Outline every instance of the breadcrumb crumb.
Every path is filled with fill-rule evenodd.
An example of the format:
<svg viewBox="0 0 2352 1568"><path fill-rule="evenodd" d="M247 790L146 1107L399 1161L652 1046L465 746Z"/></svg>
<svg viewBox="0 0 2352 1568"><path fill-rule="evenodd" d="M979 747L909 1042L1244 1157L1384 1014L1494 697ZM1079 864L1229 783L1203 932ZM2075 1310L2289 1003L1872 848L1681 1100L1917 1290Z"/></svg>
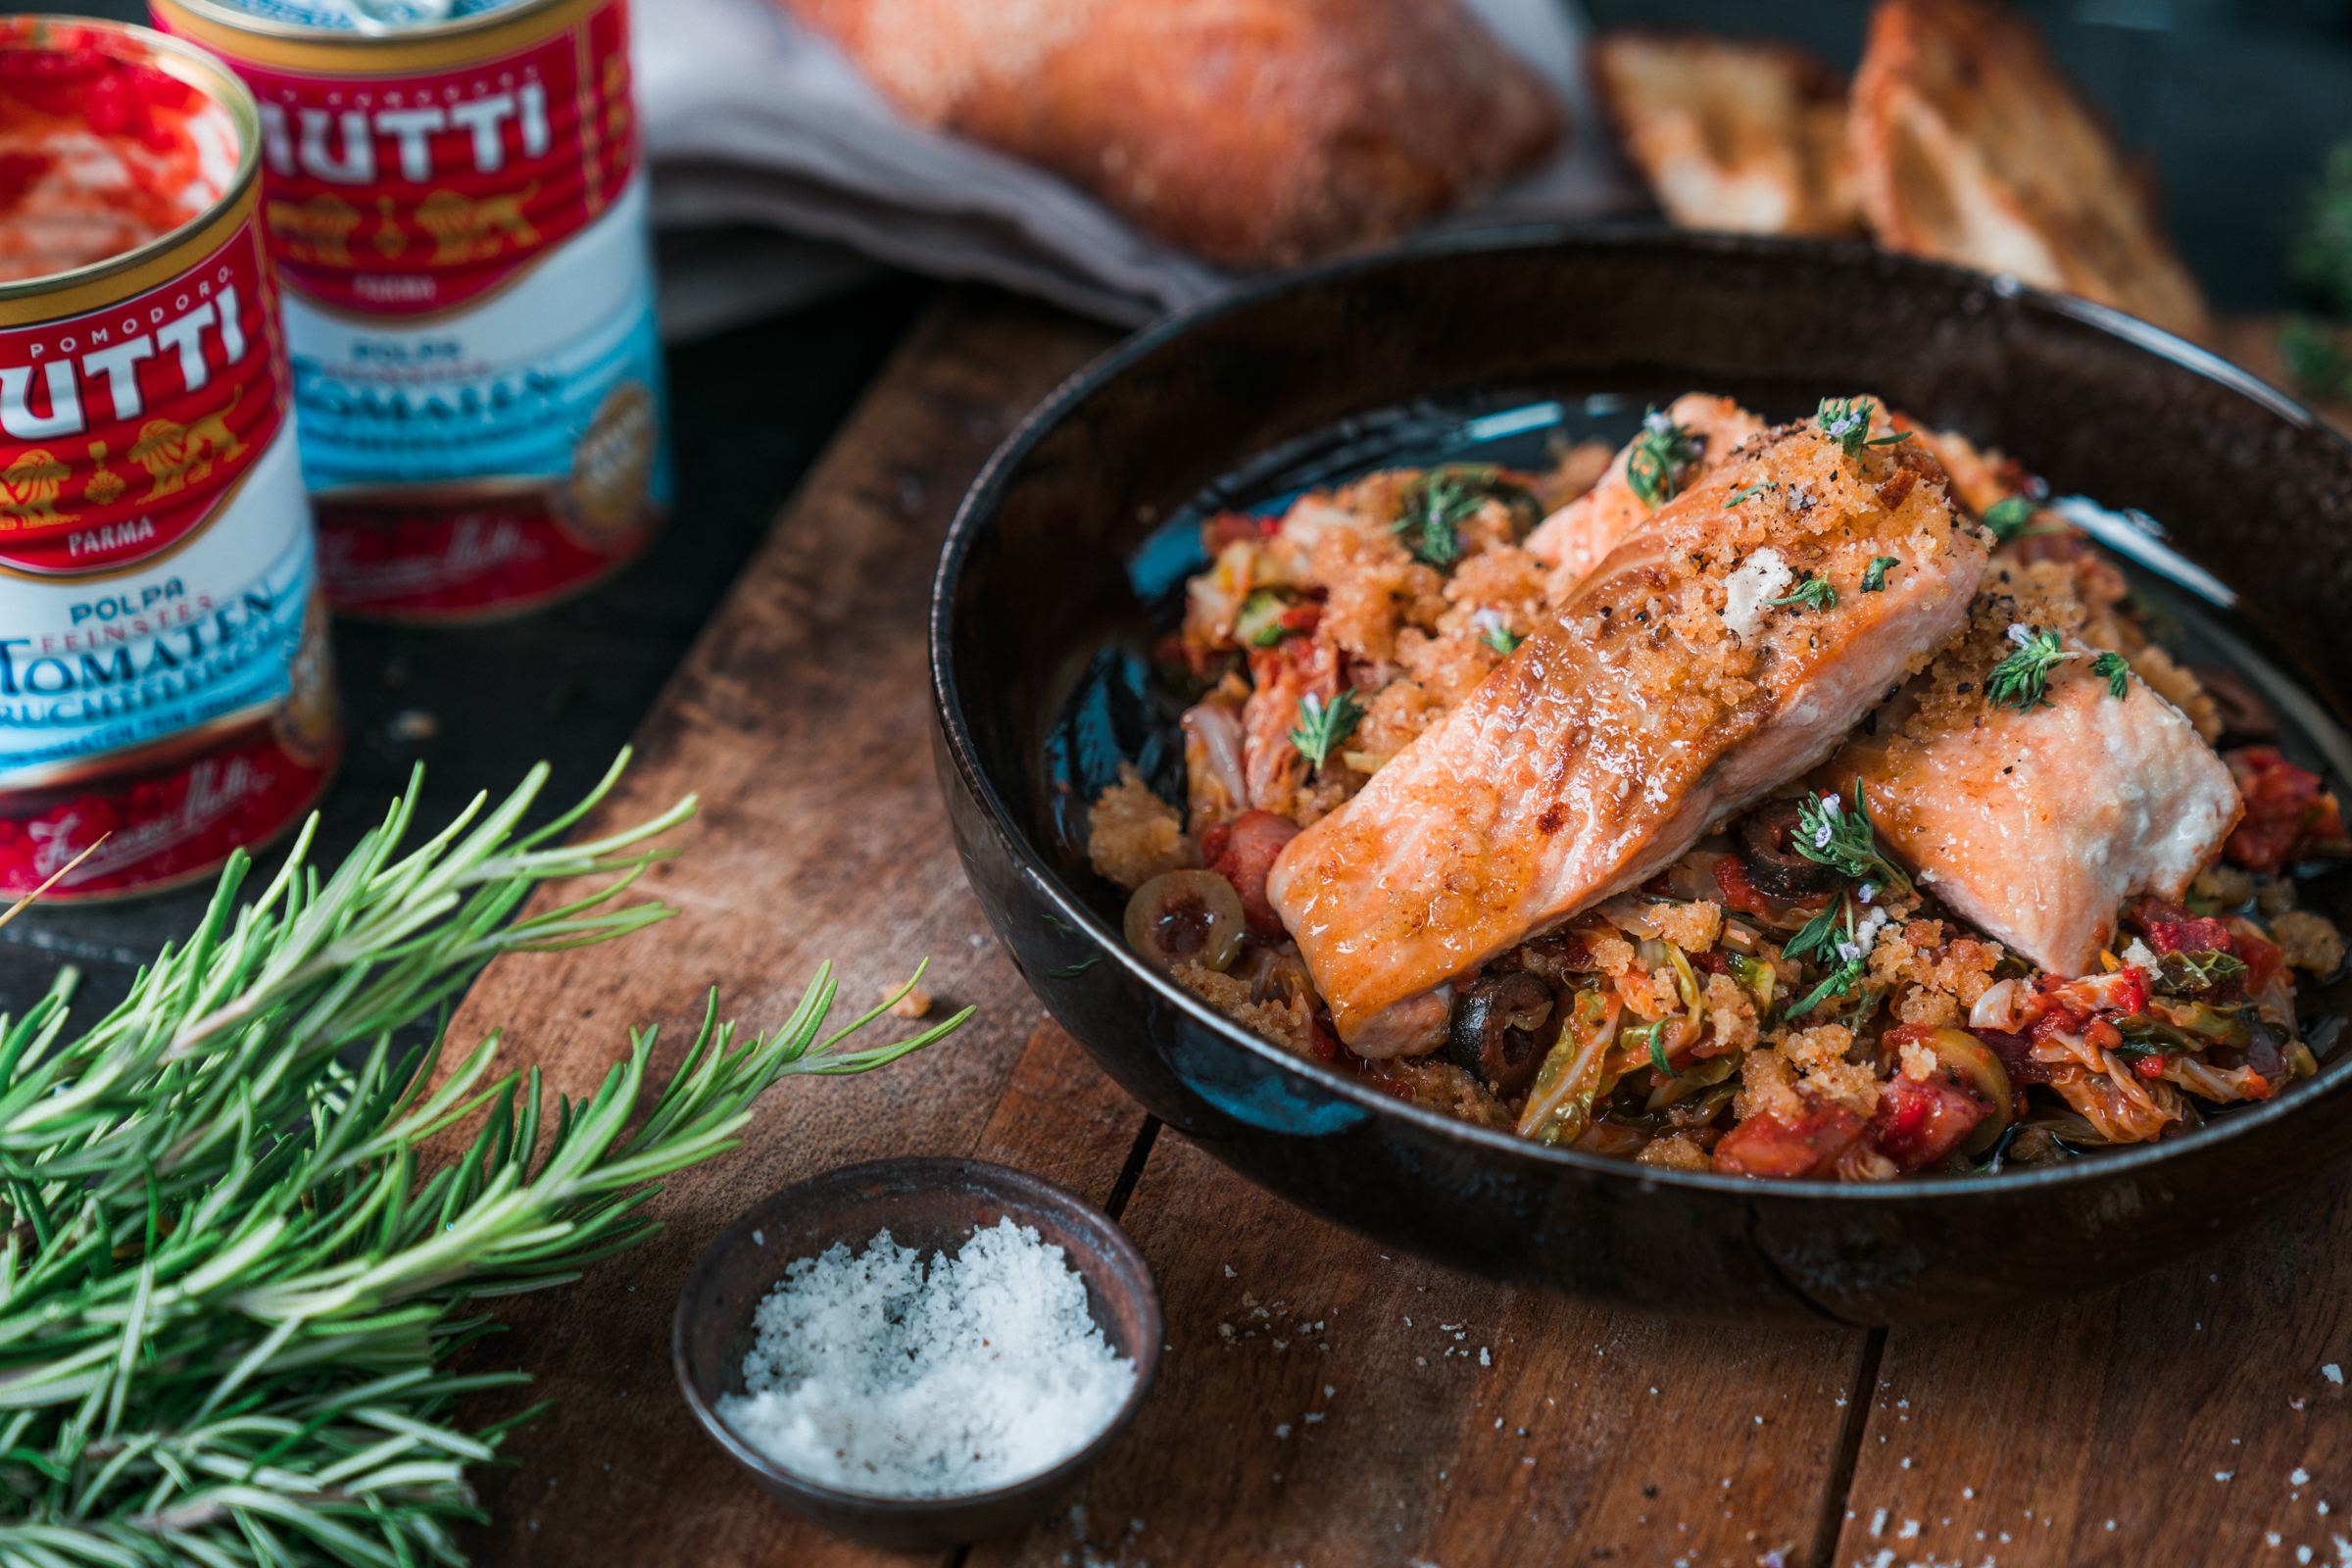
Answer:
<svg viewBox="0 0 2352 1568"><path fill-rule="evenodd" d="M2271 936L2281 948L2285 963L2318 975L2331 974L2342 964L2345 955L2344 940L2334 924L2324 916L2310 911L2295 910L2281 914L2271 925Z"/></svg>
<svg viewBox="0 0 2352 1568"><path fill-rule="evenodd" d="M1184 832L1180 811L1153 793L1131 763L1121 763L1120 782L1108 788L1095 804L1090 816L1088 851L1090 860L1098 873L1131 891L1162 873L1199 866L1198 849Z"/></svg>
<svg viewBox="0 0 2352 1568"><path fill-rule="evenodd" d="M1658 904L1647 910L1663 937L1688 954L1697 954L1712 948L1720 937L1723 924L1723 910L1719 905L1707 902Z"/></svg>

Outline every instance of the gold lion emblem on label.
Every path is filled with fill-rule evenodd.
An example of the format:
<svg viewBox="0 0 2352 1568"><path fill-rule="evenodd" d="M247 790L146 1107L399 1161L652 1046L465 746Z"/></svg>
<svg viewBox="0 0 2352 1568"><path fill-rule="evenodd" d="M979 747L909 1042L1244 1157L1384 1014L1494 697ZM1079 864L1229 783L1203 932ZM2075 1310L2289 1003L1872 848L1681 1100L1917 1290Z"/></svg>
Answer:
<svg viewBox="0 0 2352 1568"><path fill-rule="evenodd" d="M0 472L0 531L70 522L73 515L56 512L54 504L72 470L42 447L24 450Z"/></svg>
<svg viewBox="0 0 2352 1568"><path fill-rule="evenodd" d="M216 465L232 462L246 451L245 443L226 425L225 416L242 397L241 387L220 407L185 426L168 419L151 420L142 425L139 437L129 450L129 458L146 470L154 482L145 500L150 504L210 477Z"/></svg>
<svg viewBox="0 0 2352 1568"><path fill-rule="evenodd" d="M352 266L349 238L363 219L357 207L330 195L319 195L299 204L283 200L270 200L265 206L265 222L288 260L344 268Z"/></svg>
<svg viewBox="0 0 2352 1568"><path fill-rule="evenodd" d="M538 245L539 235L525 215L528 203L535 197L539 185L535 180L521 191L474 200L453 190L435 190L416 206L416 220L436 242L430 265L438 267L498 258L510 245L516 255Z"/></svg>
<svg viewBox="0 0 2352 1568"><path fill-rule="evenodd" d="M637 531L651 514L651 481L660 442L660 423L652 393L644 383L632 380L619 383L608 393L573 450L571 471L558 493L559 519L566 532L587 548L609 551Z"/></svg>

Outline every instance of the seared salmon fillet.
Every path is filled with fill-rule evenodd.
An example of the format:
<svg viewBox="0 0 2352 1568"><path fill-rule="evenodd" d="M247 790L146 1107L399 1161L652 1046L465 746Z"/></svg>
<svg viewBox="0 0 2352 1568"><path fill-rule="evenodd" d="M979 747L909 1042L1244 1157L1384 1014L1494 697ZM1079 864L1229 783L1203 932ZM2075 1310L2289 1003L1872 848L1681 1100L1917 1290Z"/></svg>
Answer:
<svg viewBox="0 0 2352 1568"><path fill-rule="evenodd" d="M1640 437L1619 451L1593 487L1551 514L1529 535L1522 548L1551 570L1550 598L1560 601L1627 536L1650 518L1655 509L1638 490L1627 469L1644 442ZM1689 455L1665 475L1666 498L1690 486L1728 459L1735 449L1765 432L1765 421L1726 397L1691 392L1677 399L1651 421L1663 420L1664 429L1684 433L1678 450Z"/></svg>
<svg viewBox="0 0 2352 1568"><path fill-rule="evenodd" d="M2128 670L2120 699L2109 675L2092 669L2093 649L2074 635L2087 613L2075 597L2068 564L1996 566L1972 612L1970 634L1877 715L1870 735L1856 735L1829 763L1827 776L1843 793L1859 781L1882 838L1957 913L2045 970L2070 977L2097 970L2099 953L2116 939L2119 906L2140 893L2175 901L2223 846L2243 810L2231 774L2185 715ZM2056 633L2067 657L2046 674L2046 707L1994 706L1985 697L1990 671L2022 646L2011 626Z"/></svg>
<svg viewBox="0 0 2352 1568"><path fill-rule="evenodd" d="M1273 866L1268 893L1350 1047L1367 1057L1421 1054L1443 1042L1451 981L1611 894L1636 886L1671 863L1716 819L1825 760L1858 720L1961 631L1987 559L1982 534L1954 516L1940 468L1915 440L1866 447L1858 428L1841 443L1808 420L1758 439L1647 518L1531 637L1440 722L1390 760L1350 802L1293 840Z"/></svg>

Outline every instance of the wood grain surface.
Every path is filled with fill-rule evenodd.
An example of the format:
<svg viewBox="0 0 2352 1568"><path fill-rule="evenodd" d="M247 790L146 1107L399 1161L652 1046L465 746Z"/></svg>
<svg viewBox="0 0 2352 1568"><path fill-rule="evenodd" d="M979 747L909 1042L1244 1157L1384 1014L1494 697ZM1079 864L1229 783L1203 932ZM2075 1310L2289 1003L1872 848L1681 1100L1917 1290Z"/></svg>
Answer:
<svg viewBox="0 0 2352 1568"><path fill-rule="evenodd" d="M759 1026L780 1021L821 958L837 960L845 999L864 1003L927 953L939 1006L977 1004L981 1015L952 1043L867 1079L787 1085L769 1097L737 1154L676 1178L650 1208L669 1229L567 1290L502 1305L490 1364L528 1366L554 1406L511 1441L518 1467L488 1473L482 1498L494 1520L466 1543L480 1563L902 1564L820 1533L770 1502L691 1422L668 1372L669 1314L693 1258L749 1202L816 1170L891 1152L975 1153L1059 1180L1117 1214L1155 1269L1169 1325L1159 1383L1139 1420L1063 1508L1022 1535L950 1554L939 1568L1168 1568L1177 1564L1657 1564L1674 1568L2351 1562L2352 1448L2341 1371L2352 1351L2339 1307L2352 1284L2352 1179L2182 1265L2094 1298L2005 1320L1901 1333L1774 1331L1657 1322L1452 1274L1331 1228L1246 1183L1142 1114L1041 1011L990 939L955 860L930 771L922 625L931 566L954 503L996 440L1031 402L1106 342L1097 329L985 293L956 294L917 326L787 512L640 734L641 760L602 821L627 820L693 789L705 805L655 890L685 912L619 948L502 960L478 983L455 1024L462 1042L508 1023L508 1049L575 1095L602 1074L633 1023L662 1023L664 1071L713 985L725 1010Z"/></svg>
<svg viewBox="0 0 2352 1568"><path fill-rule="evenodd" d="M923 623L937 549L961 488L1021 412L1110 340L1102 330L1036 309L936 310L916 326L803 487L639 732L637 763L587 831L635 819L697 791L702 812L668 841L684 851L642 884L682 912L621 945L500 961L483 974L452 1024L458 1042L508 1027L507 1054L545 1068L549 1093L580 1094L598 1081L636 1024L662 1026L657 1072L665 1080L713 987L724 1014L766 1028L784 1019L822 960L836 963L844 1012L864 1009L926 954L937 1008L978 1004L980 1015L947 1045L861 1079L796 1080L771 1093L736 1153L673 1179L650 1209L668 1229L574 1287L502 1307L508 1331L486 1354L530 1369L553 1408L510 1441L521 1468L488 1472L480 1490L495 1522L467 1542L481 1563L863 1561L772 1504L694 1425L672 1381L669 1317L692 1261L733 1217L766 1194L829 1167L899 1152L992 1153L1105 1198L1143 1119L1119 1098L1023 1072L1023 1052L1043 1013L995 945L957 865L932 773Z"/></svg>

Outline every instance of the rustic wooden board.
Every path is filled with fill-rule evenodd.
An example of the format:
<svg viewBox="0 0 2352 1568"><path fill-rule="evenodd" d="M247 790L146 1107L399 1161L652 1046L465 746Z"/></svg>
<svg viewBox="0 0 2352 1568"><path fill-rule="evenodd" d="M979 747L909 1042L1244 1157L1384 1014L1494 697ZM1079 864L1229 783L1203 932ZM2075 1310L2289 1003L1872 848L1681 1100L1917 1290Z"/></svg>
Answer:
<svg viewBox="0 0 2352 1568"><path fill-rule="evenodd" d="M725 1224L761 1196L827 1167L899 1152L969 1152L1005 1157L1106 1199L1143 1118L1114 1089L1075 1077L1062 1052L1044 1080L1023 1056L1042 1013L991 938L956 860L930 762L924 618L932 567L954 504L988 453L1022 411L1109 340L1101 330L1035 308L939 309L916 328L815 470L639 733L637 765L589 830L636 819L694 790L703 813L671 840L686 852L647 879L682 914L616 947L504 960L485 972L452 1025L458 1042L509 1025L509 1056L541 1064L551 1093L581 1094L602 1076L635 1023L662 1025L657 1071L666 1076L714 986L724 1013L762 1027L781 1021L821 960L836 961L844 1000L862 1008L926 954L940 1008L975 1003L981 1014L951 1044L864 1079L792 1082L769 1097L738 1152L676 1178L650 1209L668 1229L573 1289L501 1306L510 1332L485 1353L495 1363L529 1365L554 1408L511 1441L524 1468L485 1475L482 1499L496 1521L466 1543L483 1563L861 1561L872 1555L845 1547L777 1508L693 1426L669 1372L670 1314L691 1262Z"/></svg>
<svg viewBox="0 0 2352 1568"><path fill-rule="evenodd" d="M2352 1175L2342 1176L2234 1239L2146 1278L2092 1297L1995 1321L1888 1334L1835 1561L1878 1568L1912 1562L2028 1565L2352 1562L2352 1401L2339 1379L2352 1364Z"/></svg>
<svg viewBox="0 0 2352 1568"><path fill-rule="evenodd" d="M2352 1361L2336 1305L2352 1285L2352 1181L2341 1182L2229 1246L2123 1290L2003 1322L1899 1334L1737 1330L1657 1322L1454 1276L1332 1229L1247 1184L1144 1117L1043 1014L990 940L954 858L930 772L922 625L931 565L952 506L996 440L1033 400L1105 342L1099 330L988 295L958 295L919 325L822 462L640 733L641 761L600 822L622 822L698 789L706 808L652 884L684 913L620 948L502 961L478 984L455 1025L461 1042L512 1021L509 1054L543 1065L553 1092L587 1089L639 1022L661 1022L666 1071L710 986L751 1025L778 1022L820 958L840 960L845 997L865 1002L927 952L941 1006L977 1003L982 1014L956 1043L865 1080L787 1085L769 1100L737 1155L675 1180L650 1210L670 1229L570 1291L506 1304L488 1362L530 1365L555 1406L512 1442L525 1467L484 1477L494 1522L466 1543L480 1562L891 1563L816 1532L768 1501L694 1428L672 1387L666 1348L674 1296L699 1250L754 1199L818 1169L892 1152L968 1152L1039 1172L1114 1208L1155 1267L1170 1326L1160 1384L1141 1420L1059 1516L940 1568L1170 1563L1638 1563L1725 1565L2232 1561L2352 1561L2330 1509L2352 1505L2344 1390L2321 1370Z"/></svg>
<svg viewBox="0 0 2352 1568"><path fill-rule="evenodd" d="M971 1568L1113 1563L1509 1564L1578 1560L1748 1566L1774 1547L1802 1562L1822 1536L1865 1339L1859 1332L1737 1330L1647 1320L1454 1274L1336 1230L1242 1181L1173 1133L1162 1130L1121 1220L1153 1265L1166 1308L1169 1346L1152 1402L1065 1513L1019 1540L976 1548Z"/></svg>

